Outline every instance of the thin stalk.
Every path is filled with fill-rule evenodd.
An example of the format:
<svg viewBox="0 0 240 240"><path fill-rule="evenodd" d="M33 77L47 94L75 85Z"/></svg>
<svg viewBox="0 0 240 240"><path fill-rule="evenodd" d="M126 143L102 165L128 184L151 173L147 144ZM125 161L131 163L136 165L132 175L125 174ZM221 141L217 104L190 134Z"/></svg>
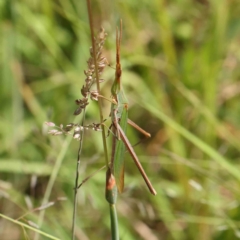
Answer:
<svg viewBox="0 0 240 240"><path fill-rule="evenodd" d="M89 21L91 34L91 39L93 52L95 69L96 79L97 89L100 94L99 72L98 74L98 72L96 54L96 50L94 40L94 39L93 20L92 19L91 0L87 0L87 4ZM108 165L108 155L106 139L105 129L104 125L101 125L102 131L102 138L104 151L105 157L105 162L106 168ZM100 118L100 122L102 122L104 121L102 109L102 100L103 99L99 98L98 102Z"/></svg>
<svg viewBox="0 0 240 240"><path fill-rule="evenodd" d="M112 233L111 231L112 235L112 239L115 240L119 240L119 236L118 223L117 213L116 209L116 205L114 204L109 204L110 208L111 225Z"/></svg>
<svg viewBox="0 0 240 240"><path fill-rule="evenodd" d="M109 167L106 172L106 188L105 197L109 204L110 213L111 229L112 240L119 240L118 219L117 216L116 206L115 204L116 204L118 192L114 175L113 176L111 167Z"/></svg>
<svg viewBox="0 0 240 240"><path fill-rule="evenodd" d="M77 202L77 198L78 186L79 176L81 157L82 148L84 135L84 129L83 129L80 140L79 145L77 160L76 170L76 174L74 190L74 206L73 210L72 225L72 240L76 239L75 238L75 226L76 218ZM81 126L84 126L85 116L86 110L84 107L83 114L82 122Z"/></svg>

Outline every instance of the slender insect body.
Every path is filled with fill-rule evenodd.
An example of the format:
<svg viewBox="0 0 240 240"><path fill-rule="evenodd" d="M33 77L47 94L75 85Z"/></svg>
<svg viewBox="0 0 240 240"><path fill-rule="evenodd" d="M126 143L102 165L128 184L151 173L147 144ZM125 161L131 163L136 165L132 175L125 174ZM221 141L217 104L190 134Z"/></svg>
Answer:
<svg viewBox="0 0 240 240"><path fill-rule="evenodd" d="M113 140L111 162L111 169L115 178L117 187L119 192L122 192L124 187L124 155L127 148L134 161L146 183L150 191L154 195L156 195L156 192L147 176L132 147L126 136L128 122L132 122L128 120L128 102L124 94L121 83L121 75L122 73L120 61L120 47L122 32L122 23L121 21L120 30L120 34L117 28L116 37L116 66L115 79L112 86L111 91L113 99L114 100L111 106L111 115L114 137L113 135ZM143 133L147 133L143 130L139 130ZM148 133L145 135L150 136ZM139 128L139 127L135 124Z"/></svg>

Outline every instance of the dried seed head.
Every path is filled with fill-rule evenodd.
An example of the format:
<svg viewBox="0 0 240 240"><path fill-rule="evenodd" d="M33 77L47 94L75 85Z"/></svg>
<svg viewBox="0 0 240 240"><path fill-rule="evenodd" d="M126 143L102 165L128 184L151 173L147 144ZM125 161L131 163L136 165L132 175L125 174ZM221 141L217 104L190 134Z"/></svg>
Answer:
<svg viewBox="0 0 240 240"><path fill-rule="evenodd" d="M65 135L70 134L71 134L70 131L74 130L73 133L73 138L77 140L79 140L81 139L82 131L85 130L89 129L89 128L95 131L102 131L101 126L102 123L95 124L95 123L90 124L85 126L82 126L78 124L72 123L70 123L65 126L64 127L62 123L60 126L53 125L58 129L53 129L48 131L48 134L50 134L54 136L65 134ZM50 125L52 125L51 123Z"/></svg>
<svg viewBox="0 0 240 240"><path fill-rule="evenodd" d="M53 134L51 134L55 136L62 135L64 133L61 131L57 131Z"/></svg>
<svg viewBox="0 0 240 240"><path fill-rule="evenodd" d="M83 85L82 89L81 90L81 94L86 98L88 94L89 91L87 87Z"/></svg>
<svg viewBox="0 0 240 240"><path fill-rule="evenodd" d="M64 129L64 131L68 132L72 130L75 125L74 123L70 123L69 125L68 123Z"/></svg>
<svg viewBox="0 0 240 240"><path fill-rule="evenodd" d="M51 130L50 131L49 129L48 134L54 135L59 131L55 129Z"/></svg>
<svg viewBox="0 0 240 240"><path fill-rule="evenodd" d="M82 108L80 107L76 109L73 114L75 115L79 115L82 111Z"/></svg>
<svg viewBox="0 0 240 240"><path fill-rule="evenodd" d="M73 136L73 138L79 141L80 141L81 137L81 134L79 133L74 133Z"/></svg>
<svg viewBox="0 0 240 240"><path fill-rule="evenodd" d="M91 100L99 101L98 100L98 98L99 94L97 90L93 90L92 92L91 90L90 96Z"/></svg>
<svg viewBox="0 0 240 240"><path fill-rule="evenodd" d="M90 90L93 85L96 81L96 71L95 67L94 58L95 57L96 57L97 63L97 67L98 75L99 76L102 74L104 69L107 64L107 59L103 56L102 55L102 51L104 43L106 39L107 34L103 28L101 28L97 37L95 38L94 39L94 43L96 52L95 54L97 55L94 56L93 47L90 47L90 57L87 62L88 68L88 69L84 71L85 76L86 76L85 80L85 84L83 85L81 89L81 93L84 98L88 98L89 95L92 100L98 100L98 93L95 92ZM76 100L76 104L80 106L74 111L74 115L77 115L81 113L83 109L87 106L88 102L87 100L85 104L83 104L80 99ZM99 83L104 82L102 78L99 82Z"/></svg>
<svg viewBox="0 0 240 240"><path fill-rule="evenodd" d="M45 122L46 125L52 127L56 126L55 125L55 123L51 122Z"/></svg>
<svg viewBox="0 0 240 240"><path fill-rule="evenodd" d="M99 34L99 40L104 41L105 41L107 34L104 29L104 28L101 27Z"/></svg>
<svg viewBox="0 0 240 240"><path fill-rule="evenodd" d="M74 128L73 138L77 140L80 140L81 138L81 132L83 131L84 127L77 125L79 126L76 126L75 130Z"/></svg>
<svg viewBox="0 0 240 240"><path fill-rule="evenodd" d="M102 131L101 124L94 124L94 122L92 125L92 129L95 131Z"/></svg>
<svg viewBox="0 0 240 240"><path fill-rule="evenodd" d="M74 130L74 132L79 132L83 130L84 128L85 127L81 126L78 125Z"/></svg>

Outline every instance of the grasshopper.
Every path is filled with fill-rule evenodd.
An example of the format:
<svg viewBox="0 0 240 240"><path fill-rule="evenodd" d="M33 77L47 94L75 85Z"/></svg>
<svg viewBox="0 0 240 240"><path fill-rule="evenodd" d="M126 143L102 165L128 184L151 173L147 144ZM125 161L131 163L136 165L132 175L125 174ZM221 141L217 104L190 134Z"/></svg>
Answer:
<svg viewBox="0 0 240 240"><path fill-rule="evenodd" d="M122 35L122 20L120 26L120 32L117 27L116 34L116 62L115 79L112 86L111 91L113 101L111 105L111 115L114 137L113 135L113 140L111 161L111 165L113 169L113 174L115 178L117 187L120 194L123 190L124 186L124 154L127 149L135 163L143 178L149 190L153 195L157 194L146 174L141 164L126 135L125 135L127 128L128 123L134 127L147 136L150 137L150 134L142 129L137 125L128 119L128 102L125 95L122 87L121 78L122 72L120 60L120 47Z"/></svg>

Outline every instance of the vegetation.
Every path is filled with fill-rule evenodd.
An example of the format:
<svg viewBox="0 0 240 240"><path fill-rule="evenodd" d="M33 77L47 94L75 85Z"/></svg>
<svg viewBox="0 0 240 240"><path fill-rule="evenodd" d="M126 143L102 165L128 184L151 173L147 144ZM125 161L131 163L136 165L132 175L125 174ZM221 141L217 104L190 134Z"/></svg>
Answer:
<svg viewBox="0 0 240 240"><path fill-rule="evenodd" d="M146 1L91 1L96 35L101 25L108 34L103 52L111 66L115 66L115 32L121 18L123 22L123 32L121 48L122 79L129 104L128 114L131 119L153 135L134 148L158 195L152 197L130 156L126 153L125 178L125 190L118 197L117 207L121 239L207 240L240 239L239 203L240 169L239 159L240 139L240 106L239 101L240 85L239 81L240 71L239 33L240 29L240 4L238 0ZM72 139L72 135L54 137L47 134L48 129L44 122L49 120L59 125L79 121L81 114L76 117L72 114L76 109L75 99L81 98L80 91L84 82L91 41L86 2L74 0L40 1L16 1L2 0L0 4L0 67L1 77L0 98L1 102L0 123L0 210L1 222L0 235L2 239L71 239L71 235L76 161L79 142ZM108 203L105 199L105 169L97 173L79 188L76 225L76 239L111 239ZM83 180L105 164L101 132L85 130L79 178ZM110 98L115 69L106 66L103 74L102 95ZM86 124L99 123L99 111L97 102L91 102L86 113ZM133 145L144 137L129 126L127 135ZM107 119L106 124L110 123L110 103L104 101L103 114ZM38 230L30 230L37 225L45 235L38 235Z"/></svg>

